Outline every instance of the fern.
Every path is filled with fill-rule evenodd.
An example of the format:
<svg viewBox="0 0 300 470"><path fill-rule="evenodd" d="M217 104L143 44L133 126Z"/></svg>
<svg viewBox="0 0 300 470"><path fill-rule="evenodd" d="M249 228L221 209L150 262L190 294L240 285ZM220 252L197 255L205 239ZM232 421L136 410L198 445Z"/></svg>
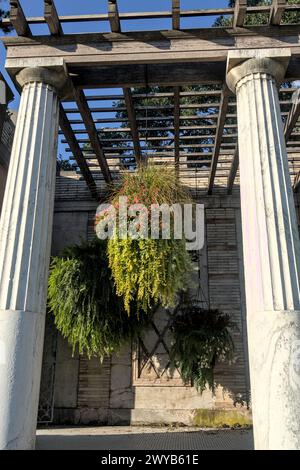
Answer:
<svg viewBox="0 0 300 470"><path fill-rule="evenodd" d="M201 394L207 386L214 392L215 387L214 378L214 369L217 362L227 361L231 360L234 349L233 341L229 331L231 325L229 316L224 314L217 310L211 310L203 309L197 301L190 301L180 305L175 309L174 318L172 325L173 341L170 353L172 363L179 369L183 380L186 384L192 383Z"/></svg>
<svg viewBox="0 0 300 470"><path fill-rule="evenodd" d="M137 313L135 307L131 305L132 314L129 318L124 309L122 299L116 295L114 285L111 279L111 271L108 265L106 250L106 242L96 240L90 243L84 243L70 247L64 251L62 257L57 257L52 260L49 280L48 299L49 307L53 314L57 328L68 341L73 348L73 353L77 346L80 354L86 353L88 357L97 356L102 360L114 352L118 352L124 343L136 337L149 325L151 317L151 311Z"/></svg>

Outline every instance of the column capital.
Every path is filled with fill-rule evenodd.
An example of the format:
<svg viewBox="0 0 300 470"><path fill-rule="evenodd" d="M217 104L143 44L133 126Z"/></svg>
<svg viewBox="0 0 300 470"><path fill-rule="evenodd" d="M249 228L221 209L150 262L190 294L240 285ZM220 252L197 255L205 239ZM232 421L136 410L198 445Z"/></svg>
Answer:
<svg viewBox="0 0 300 470"><path fill-rule="evenodd" d="M38 82L47 84L55 88L60 98L63 99L67 97L72 89L68 72L65 62L62 58L55 59L39 58L28 60L29 59L15 61L7 60L6 63L6 68L13 77L16 83L22 88L27 84L30 83Z"/></svg>
<svg viewBox="0 0 300 470"><path fill-rule="evenodd" d="M283 49L253 49L238 51L229 51L227 60L226 81L228 86L233 93L235 93L238 85L241 80L246 77L253 74L266 74L272 76L279 85L283 81L291 55L290 49L281 48Z"/></svg>

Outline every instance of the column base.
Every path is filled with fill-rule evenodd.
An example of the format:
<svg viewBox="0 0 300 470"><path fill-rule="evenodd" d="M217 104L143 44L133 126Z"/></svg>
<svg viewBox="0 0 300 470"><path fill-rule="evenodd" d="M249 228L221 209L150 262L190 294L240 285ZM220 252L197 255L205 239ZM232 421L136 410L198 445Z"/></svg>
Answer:
<svg viewBox="0 0 300 470"><path fill-rule="evenodd" d="M45 317L44 313L34 313L26 311L0 310L0 450L33 450L35 446L35 440L41 369L44 335Z"/></svg>
<svg viewBox="0 0 300 470"><path fill-rule="evenodd" d="M300 311L265 311L261 312L249 312L247 320L248 328L248 338L253 417L255 446L256 450L300 450Z"/></svg>

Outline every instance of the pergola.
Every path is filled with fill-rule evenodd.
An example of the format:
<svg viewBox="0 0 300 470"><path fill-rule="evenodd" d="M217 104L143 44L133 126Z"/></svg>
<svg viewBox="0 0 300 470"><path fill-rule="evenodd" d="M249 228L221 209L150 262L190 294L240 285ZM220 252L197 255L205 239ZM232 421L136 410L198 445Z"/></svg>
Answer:
<svg viewBox="0 0 300 470"><path fill-rule="evenodd" d="M0 271L0 308L7 316L4 335L10 359L1 373L0 394L0 447L32 447L37 403L43 322L39 319L44 310L50 247L54 192L55 142L60 134L94 198L98 199L103 183L112 184L126 166L126 158L135 158L135 166L149 160L159 164L173 164L186 184L196 178L199 194L212 194L219 185L225 193L232 194L240 163L241 192L250 358L256 448L300 448L299 414L300 408L299 377L292 385L288 371L292 359L289 345L299 341L299 268L300 246L290 176L295 192L299 189L300 131L297 125L300 113L299 92L292 83L300 78L300 25L284 23L286 12L300 12L300 5L291 5L282 0L275 0L267 6L248 7L246 0L237 0L234 8L181 10L179 0L170 1L170 11L125 13L119 12L117 0L109 0L107 14L59 16L53 0L44 0L44 17L26 18L19 1L11 0L10 18L3 21L12 25L18 35L3 38L7 53L6 67L18 90L23 89L1 229L0 253L5 254ZM182 19L219 15L232 16L231 27L181 29ZM145 20L170 19L170 30L124 32L123 23ZM67 24L88 22L108 22L111 32L69 34L63 31ZM262 26L247 26L248 14L266 14L266 24ZM38 36L33 34L31 25L48 25L49 34ZM27 391L27 408L20 410L18 395L21 388ZM20 372L19 368L25 355L32 364ZM168 101L163 107L147 104L162 98ZM299 387L296 400L290 396L289 387ZM7 384L9 370L15 370L14 380ZM26 425L25 437L14 431ZM98 104L116 102L122 103L118 107ZM21 312L11 325L12 312ZM277 343L280 339L282 352L278 354ZM101 117L102 113L114 114L114 117ZM31 376L34 389L27 387ZM16 338L20 338L20 344L16 353ZM159 91L149 91L149 87L159 87ZM110 95L100 90L112 88ZM30 343L41 346L29 350Z"/></svg>

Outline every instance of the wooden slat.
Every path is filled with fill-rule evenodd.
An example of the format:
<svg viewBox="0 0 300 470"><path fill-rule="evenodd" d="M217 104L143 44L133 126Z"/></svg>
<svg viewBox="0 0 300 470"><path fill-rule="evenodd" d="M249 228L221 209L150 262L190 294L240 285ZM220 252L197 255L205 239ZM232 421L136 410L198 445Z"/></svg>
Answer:
<svg viewBox="0 0 300 470"><path fill-rule="evenodd" d="M31 32L26 18L19 0L10 0L10 21L15 30L19 36L31 36Z"/></svg>
<svg viewBox="0 0 300 470"><path fill-rule="evenodd" d="M238 146L236 146L236 148L231 165L228 178L227 187L227 191L229 195L231 194L236 176L239 164L239 155Z"/></svg>
<svg viewBox="0 0 300 470"><path fill-rule="evenodd" d="M292 100L292 106L289 113L285 123L284 133L285 137L285 140L288 141L299 118L300 114L300 89L299 89L293 93Z"/></svg>
<svg viewBox="0 0 300 470"><path fill-rule="evenodd" d="M75 136L62 105L60 103L60 117L59 121L60 127L72 152L73 156L74 156L82 174L89 188L93 198L98 199L98 196L95 182L93 177L89 169L82 151L77 141Z"/></svg>
<svg viewBox="0 0 300 470"><path fill-rule="evenodd" d="M133 96L134 99L154 99L169 98L173 98L173 93L151 93L147 94L143 93L135 93ZM207 91L199 91L181 92L179 96L183 97L211 96L221 95L221 90L215 90ZM103 100L115 101L124 100L124 96L120 95L106 95L100 94L102 95L92 95L86 96L87 101L105 101Z"/></svg>
<svg viewBox="0 0 300 470"><path fill-rule="evenodd" d="M285 9L286 5L286 0L273 0L273 2L270 14L270 23L273 25L280 25Z"/></svg>
<svg viewBox="0 0 300 470"><path fill-rule="evenodd" d="M180 105L180 109L192 109L219 108L219 102L215 102L213 103L196 103L186 104ZM166 105L161 106L157 105L149 106L142 106L136 105L135 108L136 111L149 111L149 110L153 111L174 110L174 104ZM111 106L107 107L90 107L90 112L95 113L112 112L127 111L127 107L121 106ZM75 114L79 111L75 108L65 108L66 113ZM290 104L289 100L282 103L285 104ZM236 103L232 103L232 106L236 106Z"/></svg>
<svg viewBox="0 0 300 470"><path fill-rule="evenodd" d="M92 115L90 111L83 91L81 90L76 90L75 95L77 106L81 115L88 135L93 149L96 155L105 180L109 184L112 180L112 179L102 147L99 139L98 132L95 125Z"/></svg>
<svg viewBox="0 0 300 470"><path fill-rule="evenodd" d="M192 141L194 140L199 141L203 140L214 139L216 135L210 134L206 135L192 135L180 136L180 141L190 140ZM118 142L131 142L132 138L130 137L123 138L102 138L101 141L102 143L107 142L113 143ZM154 136L150 137L147 137L147 139L144 137L140 137L139 140L142 141L148 140L149 141L169 141L173 139L169 136L162 137L158 136ZM77 143L85 143L85 144L90 142L88 138L83 138L81 139L77 139ZM237 134L230 134L226 135L223 135L223 139L232 138L237 138ZM61 142L64 143L68 143L63 139ZM172 129L174 134L175 132L174 127ZM75 135L79 131L74 131ZM82 133L87 131L81 131L80 133Z"/></svg>
<svg viewBox="0 0 300 470"><path fill-rule="evenodd" d="M172 0L172 28L175 30L180 30L180 0Z"/></svg>
<svg viewBox="0 0 300 470"><path fill-rule="evenodd" d="M223 87L220 105L215 142L209 179L208 186L208 194L212 193L217 166L218 160L222 139L223 132L225 123L228 106L230 92L225 83Z"/></svg>
<svg viewBox="0 0 300 470"><path fill-rule="evenodd" d="M247 0L236 0L235 5L234 15L233 20L233 26L234 28L238 27L242 27L244 24L244 22L247 10Z"/></svg>
<svg viewBox="0 0 300 470"><path fill-rule="evenodd" d="M119 13L120 20L133 20L156 19L167 19L173 17L173 11L143 11L141 12L125 12ZM198 17L228 15L234 15L234 8L215 8L211 9L205 9L183 10L179 11L182 18L193 17ZM108 20L108 14L83 14L81 15L60 15L59 19L61 23L95 22L102 21L104 22ZM266 13L270 13L272 7L268 5L260 5L247 7L247 12L253 14L257 13L261 14ZM29 24L41 24L45 23L44 17L37 17L39 16L31 17L26 17ZM299 11L300 9L299 5L286 5L286 11ZM10 24L10 19L4 19L3 22L5 25Z"/></svg>
<svg viewBox="0 0 300 470"><path fill-rule="evenodd" d="M129 124L131 131L132 138L133 142L135 155L137 162L141 162L142 155L141 150L139 138L139 133L138 128L135 111L133 102L131 89L127 88L124 88L123 90L127 111Z"/></svg>
<svg viewBox="0 0 300 470"><path fill-rule="evenodd" d="M180 87L175 87L174 90L174 148L175 164L177 167L178 161L179 163L180 147Z"/></svg>
<svg viewBox="0 0 300 470"><path fill-rule="evenodd" d="M119 15L118 6L117 0L108 0L108 16L110 24L111 30L112 32L116 33L120 33L121 31L121 27Z"/></svg>
<svg viewBox="0 0 300 470"><path fill-rule="evenodd" d="M197 130L195 131L206 130L212 130L216 129L217 125L208 125L204 126L200 125L201 126L180 126L180 131ZM149 132L167 132L169 131L174 133L174 126L168 127L152 127L148 129L144 127L140 127L139 130L141 132L145 132L149 129ZM126 133L130 132L131 128L117 128L99 128L97 132L110 133ZM74 134L87 134L86 130L82 129L74 129ZM238 127L235 125L225 125L224 128L236 129Z"/></svg>
<svg viewBox="0 0 300 470"><path fill-rule="evenodd" d="M63 32L55 5L54 0L44 0L44 16L45 20L48 25L51 35L58 36L64 35L63 34Z"/></svg>

